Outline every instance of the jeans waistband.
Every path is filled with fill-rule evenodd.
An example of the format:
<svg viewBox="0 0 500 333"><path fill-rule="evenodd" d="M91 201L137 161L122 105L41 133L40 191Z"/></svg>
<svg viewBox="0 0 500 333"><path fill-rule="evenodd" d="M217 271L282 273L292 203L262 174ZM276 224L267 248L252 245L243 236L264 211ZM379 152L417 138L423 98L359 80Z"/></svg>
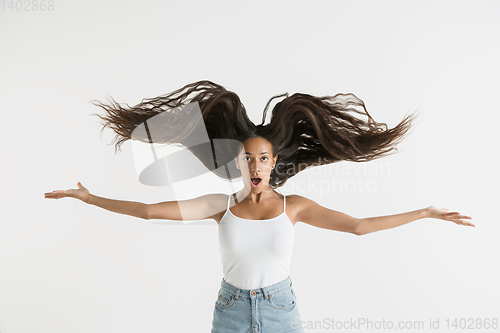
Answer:
<svg viewBox="0 0 500 333"><path fill-rule="evenodd" d="M242 298L247 298L256 297L267 298L274 294L290 288L292 287L292 282L289 276L284 280L279 282L272 285L261 288L251 289L250 290L238 288L228 283L223 279L221 283L221 288L227 292L235 296L235 299Z"/></svg>

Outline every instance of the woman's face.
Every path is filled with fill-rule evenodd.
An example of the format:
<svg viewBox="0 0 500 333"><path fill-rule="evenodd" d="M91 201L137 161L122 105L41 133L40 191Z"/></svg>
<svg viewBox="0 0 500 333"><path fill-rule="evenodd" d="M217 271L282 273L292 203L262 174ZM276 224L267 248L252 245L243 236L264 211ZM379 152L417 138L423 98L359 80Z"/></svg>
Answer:
<svg viewBox="0 0 500 333"><path fill-rule="evenodd" d="M241 151L236 160L236 164L241 171L245 187L254 193L258 193L264 190L269 190L270 186L269 185L270 174L276 163L278 156L272 157L273 152L271 143L262 137L255 137L243 141L244 151ZM260 178L260 181L256 180L252 181L252 178Z"/></svg>

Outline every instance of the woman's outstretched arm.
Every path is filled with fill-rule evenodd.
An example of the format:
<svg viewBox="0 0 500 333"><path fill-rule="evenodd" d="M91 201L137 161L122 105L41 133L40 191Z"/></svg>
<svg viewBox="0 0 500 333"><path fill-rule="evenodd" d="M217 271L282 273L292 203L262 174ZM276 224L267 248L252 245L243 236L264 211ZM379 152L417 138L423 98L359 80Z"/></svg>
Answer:
<svg viewBox="0 0 500 333"><path fill-rule="evenodd" d="M115 200L97 196L92 194L78 181L78 189L59 190L55 190L52 192L45 193L45 198L57 199L65 197L71 197L79 199L86 203L91 204L116 213L128 215L144 219L147 219L147 210L148 204L133 201Z"/></svg>
<svg viewBox="0 0 500 333"><path fill-rule="evenodd" d="M44 194L46 198L57 199L65 197L71 197L79 199L86 203L91 204L116 213L128 215L144 219L190 220L195 221L209 218L223 209L227 200L227 195L223 194L210 194L201 196L193 199L178 201L169 201L150 204L140 202L119 200L111 199L97 196L90 193L88 189L78 182L78 189L56 190Z"/></svg>
<svg viewBox="0 0 500 333"><path fill-rule="evenodd" d="M424 218L433 218L451 221L460 225L476 227L475 225L464 219L472 219L471 217L463 215L457 212L448 212L447 208L441 209L431 206L426 208L399 214L385 216L371 217L358 219L357 231L356 235L362 235L378 231L397 227L416 220Z"/></svg>
<svg viewBox="0 0 500 333"><path fill-rule="evenodd" d="M350 233L358 236L378 231L397 227L422 218L433 218L451 221L460 225L472 226L476 226L467 220L472 218L456 212L448 212L447 208L441 209L432 206L422 209L394 215L383 216L363 218L356 218L344 213L329 209L320 205L313 200L297 195L293 195L298 207L297 220L316 227Z"/></svg>
<svg viewBox="0 0 500 333"><path fill-rule="evenodd" d="M111 199L97 196L92 194L90 194L88 199L87 199L86 203L97 206L102 208L116 213L128 215L136 217L143 219L147 219L147 204L140 202L130 201Z"/></svg>

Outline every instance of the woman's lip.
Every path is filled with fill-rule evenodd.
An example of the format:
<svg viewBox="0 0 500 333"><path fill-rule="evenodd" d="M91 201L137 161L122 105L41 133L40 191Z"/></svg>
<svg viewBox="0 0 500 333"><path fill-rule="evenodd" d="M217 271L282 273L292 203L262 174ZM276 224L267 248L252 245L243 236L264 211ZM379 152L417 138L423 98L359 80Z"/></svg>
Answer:
<svg viewBox="0 0 500 333"><path fill-rule="evenodd" d="M251 182L250 180L252 187L253 187L255 188L259 186L262 181L263 180L259 177L252 177L250 178ZM253 178L257 178L260 179L260 180L256 186L252 181Z"/></svg>

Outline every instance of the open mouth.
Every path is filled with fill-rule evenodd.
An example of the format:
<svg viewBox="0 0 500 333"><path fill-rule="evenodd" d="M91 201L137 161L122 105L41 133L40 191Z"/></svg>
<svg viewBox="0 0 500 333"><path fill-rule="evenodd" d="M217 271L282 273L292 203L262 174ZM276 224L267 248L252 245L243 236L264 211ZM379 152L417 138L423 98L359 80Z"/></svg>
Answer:
<svg viewBox="0 0 500 333"><path fill-rule="evenodd" d="M256 187L257 186L258 186L262 179L257 177L253 177L255 178L251 178L252 185Z"/></svg>

